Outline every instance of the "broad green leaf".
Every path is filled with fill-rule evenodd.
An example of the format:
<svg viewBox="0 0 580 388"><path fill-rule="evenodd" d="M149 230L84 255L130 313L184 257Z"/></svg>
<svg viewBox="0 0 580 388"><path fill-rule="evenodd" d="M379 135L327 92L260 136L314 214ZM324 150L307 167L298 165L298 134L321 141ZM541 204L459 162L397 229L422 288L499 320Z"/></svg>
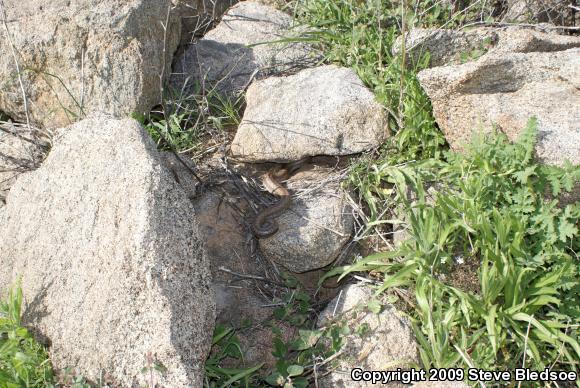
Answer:
<svg viewBox="0 0 580 388"><path fill-rule="evenodd" d="M555 338L555 336L543 325L537 320L533 317L529 315L522 312L520 312L512 315L511 316L512 319L519 321L523 321L531 324L543 334L549 338Z"/></svg>
<svg viewBox="0 0 580 388"><path fill-rule="evenodd" d="M253 374L263 366L263 362L259 364L254 367L243 370L239 373L233 376L228 380L221 385L222 388L226 388L228 387L235 382L242 380L244 378Z"/></svg>
<svg viewBox="0 0 580 388"><path fill-rule="evenodd" d="M497 305L493 305L489 310L488 314L485 318L486 322L486 325L489 337L489 341L491 342L494 353L497 353L498 349L498 344L497 346L498 341L496 329L497 309Z"/></svg>
<svg viewBox="0 0 580 388"><path fill-rule="evenodd" d="M303 374L304 373L304 369L302 366L298 365L292 365L287 368L287 372L290 377L299 376Z"/></svg>

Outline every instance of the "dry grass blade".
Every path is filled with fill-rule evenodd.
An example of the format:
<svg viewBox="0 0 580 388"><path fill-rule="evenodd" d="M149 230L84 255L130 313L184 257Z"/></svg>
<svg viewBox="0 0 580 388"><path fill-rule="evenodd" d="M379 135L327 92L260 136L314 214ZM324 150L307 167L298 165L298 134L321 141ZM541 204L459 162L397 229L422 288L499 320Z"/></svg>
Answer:
<svg viewBox="0 0 580 388"><path fill-rule="evenodd" d="M7 15L5 10L5 6L3 0L0 0L0 15L2 18L3 25L6 33L6 37L10 46L13 59L15 64L18 80L22 95L23 99L24 110L26 118L26 123L28 128L31 129L31 124L28 106L28 101L23 82L20 66L16 49L13 40L12 35L8 27L7 19Z"/></svg>

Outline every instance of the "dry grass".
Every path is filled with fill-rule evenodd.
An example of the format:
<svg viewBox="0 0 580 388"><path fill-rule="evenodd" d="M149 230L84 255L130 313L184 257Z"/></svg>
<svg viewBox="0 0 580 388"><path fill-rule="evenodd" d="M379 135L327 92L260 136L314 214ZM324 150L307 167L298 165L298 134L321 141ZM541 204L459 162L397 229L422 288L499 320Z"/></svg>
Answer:
<svg viewBox="0 0 580 388"><path fill-rule="evenodd" d="M36 169L42 162L48 153L51 145L52 133L46 130L42 130L25 124L14 123L10 121L0 121L0 202L5 202L5 198L10 187L20 174Z"/></svg>

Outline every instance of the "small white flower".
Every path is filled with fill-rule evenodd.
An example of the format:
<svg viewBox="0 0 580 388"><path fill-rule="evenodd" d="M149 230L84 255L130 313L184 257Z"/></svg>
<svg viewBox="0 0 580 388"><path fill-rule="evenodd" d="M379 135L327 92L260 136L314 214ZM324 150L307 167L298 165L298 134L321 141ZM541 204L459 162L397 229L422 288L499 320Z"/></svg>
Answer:
<svg viewBox="0 0 580 388"><path fill-rule="evenodd" d="M464 260L463 256L459 255L456 255L454 259L457 264L464 264L465 261Z"/></svg>

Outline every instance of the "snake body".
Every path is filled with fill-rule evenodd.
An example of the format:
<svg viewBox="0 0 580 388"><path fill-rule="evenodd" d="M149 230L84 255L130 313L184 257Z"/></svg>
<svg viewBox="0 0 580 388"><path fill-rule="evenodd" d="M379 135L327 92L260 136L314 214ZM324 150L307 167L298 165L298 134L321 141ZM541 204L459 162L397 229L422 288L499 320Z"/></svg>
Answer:
<svg viewBox="0 0 580 388"><path fill-rule="evenodd" d="M303 159L283 165L281 169L272 169L263 177L262 182L267 191L279 197L279 201L273 205L261 210L257 215L252 225L254 234L259 238L263 238L271 236L278 231L278 226L275 219L287 209L291 203L291 197L289 191L280 182L286 180L294 172L299 169L302 165L306 163L309 158L303 158Z"/></svg>

